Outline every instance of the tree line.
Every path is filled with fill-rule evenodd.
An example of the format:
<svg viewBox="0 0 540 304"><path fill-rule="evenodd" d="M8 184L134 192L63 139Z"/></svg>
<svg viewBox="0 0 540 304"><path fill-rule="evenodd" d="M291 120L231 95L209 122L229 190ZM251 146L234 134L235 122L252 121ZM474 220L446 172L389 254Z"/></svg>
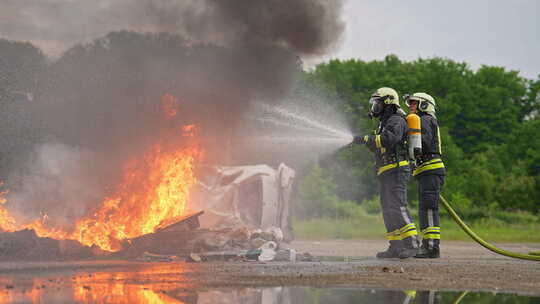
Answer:
<svg viewBox="0 0 540 304"><path fill-rule="evenodd" d="M500 67L483 65L475 71L467 64L444 58L418 59L414 61L403 61L393 54L381 60L366 61L358 60L333 60L320 64L304 74L304 81L314 86L322 87L334 103L346 113L355 133L361 135L370 133L376 126L377 121L371 121L367 116L369 96L378 88L385 86L395 88L401 96L406 93L425 92L435 97L437 105L437 116L441 128L443 157L447 170L447 177L443 193L466 217L477 218L501 211L522 211L538 214L540 210L540 137L537 132L540 128L540 119L538 112L540 105L540 76L535 80L524 78L517 72ZM347 147L321 160L318 167L306 174L299 187L299 200L319 200L319 205L324 206L326 201L344 200L357 203L370 202L377 194L376 178L373 169L372 155L363 147ZM412 182L409 191L410 201L418 200L415 186Z"/></svg>
<svg viewBox="0 0 540 304"><path fill-rule="evenodd" d="M538 214L540 210L540 138L537 133L540 128L540 76L535 80L522 77L519 72L493 66L482 66L474 71L468 64L444 58L433 58L404 61L392 54L381 60L331 60L304 72L298 83L297 94L316 93L345 113L354 133L361 135L370 133L377 125L367 117L369 96L378 88L384 86L395 88L399 94L425 92L433 96L437 103L437 115L441 127L444 161L447 168L447 177L443 193L458 209L472 217L482 217L496 211L522 211ZM184 45L173 37L160 35L148 37L129 33L109 34L102 42L74 47L53 63L36 47L28 43L0 40L0 134L2 141L0 152L0 170L5 173L16 163L12 160L29 146L43 138L42 126L30 117L25 107L35 99L58 86L65 86L69 96L86 96L89 105L99 94L107 93L106 79L94 59L104 57L111 61L103 61L102 65L133 65L130 58L124 58L124 47L131 49L131 42L141 45L162 57L172 57L183 64L191 62L186 52L170 51ZM363 146L344 148L332 155L321 158L317 167L309 172L301 172L298 190L299 199L310 202L315 216L323 214L323 209L336 202L346 201L344 209L350 204L370 204L378 193L371 154ZM175 74L176 68L157 62L162 78L150 86L157 91L171 90L180 84L189 85L190 81ZM125 82L145 76L125 68L109 69ZM417 199L415 185L411 183L409 194L412 201ZM70 69L80 70L79 78L72 79ZM198 88L192 89L193 100L199 100ZM209 59L218 50L206 49ZM291 69L296 69L297 62L291 59ZM185 93L188 87L177 90ZM66 103L67 108L75 106Z"/></svg>

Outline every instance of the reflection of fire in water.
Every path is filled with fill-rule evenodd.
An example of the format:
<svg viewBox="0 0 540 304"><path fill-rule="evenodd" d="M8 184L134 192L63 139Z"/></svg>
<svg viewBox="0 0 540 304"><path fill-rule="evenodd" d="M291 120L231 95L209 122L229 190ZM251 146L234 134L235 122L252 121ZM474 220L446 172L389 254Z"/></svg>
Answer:
<svg viewBox="0 0 540 304"><path fill-rule="evenodd" d="M200 150L195 145L181 148L171 149L169 144L157 143L152 147L140 158L130 160L124 167L123 181L114 194L104 199L98 209L80 219L76 223L74 231L69 231L56 227L48 227L46 215L28 224L18 224L16 219L5 207L5 192L0 193L0 228L6 231L15 231L23 229L33 229L38 236L59 239L74 239L87 246L96 245L106 251L116 251L121 249L119 240L130 238L153 232L163 221L180 216L184 213L190 189L195 181L193 173L193 163L200 154ZM162 99L162 108L165 118L172 119L177 113L178 100L170 94L165 94ZM194 137L195 126L190 125L182 128L183 132L176 134L180 139L187 134Z"/></svg>
<svg viewBox="0 0 540 304"><path fill-rule="evenodd" d="M89 275L82 273L71 280L73 291L73 302L80 303L112 303L116 304L133 303L153 303L157 304L164 303L170 304L185 303L178 300L178 296L184 294L184 290L190 285L183 282L186 281L184 265L177 265L172 268L167 266L162 266L139 269L125 272L96 272ZM146 278L144 283L136 283L142 277ZM159 282L150 282L157 276ZM173 277L168 275L172 272L176 273Z"/></svg>
<svg viewBox="0 0 540 304"><path fill-rule="evenodd" d="M95 284L87 285L77 285L73 291L73 301L79 303L113 303L118 304L141 303L164 304L179 304L184 303L165 294L166 290L162 289L154 284L150 284L150 287L147 286L127 285L123 283L112 283L108 285L99 285Z"/></svg>
<svg viewBox="0 0 540 304"><path fill-rule="evenodd" d="M125 273L103 273L88 275L82 275L71 279L66 277L60 278L51 277L35 278L27 282L17 282L10 280L1 280L3 287L0 291L0 304L25 303L105 303L124 304L139 303L174 304L185 303L174 297L184 293L175 289L182 289L186 286L182 284L160 283L126 284L125 280L134 279L133 274Z"/></svg>

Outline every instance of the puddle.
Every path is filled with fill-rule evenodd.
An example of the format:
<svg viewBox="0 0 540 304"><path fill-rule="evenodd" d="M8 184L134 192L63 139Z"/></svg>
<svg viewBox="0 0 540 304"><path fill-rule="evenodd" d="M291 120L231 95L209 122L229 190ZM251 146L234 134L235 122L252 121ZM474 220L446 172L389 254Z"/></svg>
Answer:
<svg viewBox="0 0 540 304"><path fill-rule="evenodd" d="M81 271L73 270L34 272L17 272L0 274L0 304L23 303L108 303L112 304L135 303L183 303L190 304L231 303L275 304L326 303L387 303L391 304L434 303L540 303L540 295L532 296L502 293L476 292L447 292L419 290L390 290L354 287L301 287L295 286L255 288L201 288L190 283L189 276L190 270L177 264L174 268L167 267L134 267L103 271Z"/></svg>
<svg viewBox="0 0 540 304"><path fill-rule="evenodd" d="M128 303L182 303L191 304L228 303L289 304L312 303L375 303L401 304L424 303L520 303L540 303L540 297L518 295L514 294L475 292L408 291L352 288L339 288L279 287L222 289L196 290L177 288L168 284L160 284L138 285L121 283L103 284L88 284L81 285L76 283L52 287L41 287L37 285L29 289L13 288L0 291L0 303L109 303L113 304Z"/></svg>

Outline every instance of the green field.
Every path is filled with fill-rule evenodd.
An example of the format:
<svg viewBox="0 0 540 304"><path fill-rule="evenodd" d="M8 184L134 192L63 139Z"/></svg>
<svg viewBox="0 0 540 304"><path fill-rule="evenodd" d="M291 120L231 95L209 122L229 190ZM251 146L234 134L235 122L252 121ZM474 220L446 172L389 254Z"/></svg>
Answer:
<svg viewBox="0 0 540 304"><path fill-rule="evenodd" d="M385 229L381 215L369 215L361 218L341 219L316 219L300 221L296 221L294 224L296 238L303 239L383 239L385 236ZM472 223L466 223L482 238L488 242L540 242L540 224L513 224L503 223L497 220L483 220ZM467 234L452 220L444 217L441 223L441 236L442 240L457 240L466 241L471 240Z"/></svg>

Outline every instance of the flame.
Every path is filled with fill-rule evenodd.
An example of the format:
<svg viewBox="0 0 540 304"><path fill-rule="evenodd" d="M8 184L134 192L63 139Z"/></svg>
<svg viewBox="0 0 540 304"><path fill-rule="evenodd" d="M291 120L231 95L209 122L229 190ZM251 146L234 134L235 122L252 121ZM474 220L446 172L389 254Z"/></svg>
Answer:
<svg viewBox="0 0 540 304"><path fill-rule="evenodd" d="M193 125L186 125L182 127L182 136L187 137L195 137L196 125L191 124Z"/></svg>
<svg viewBox="0 0 540 304"><path fill-rule="evenodd" d="M6 203L8 201L5 198L5 194L6 196L9 192L9 190L4 190L6 191L0 191L0 205L2 205ZM2 181L0 181L0 187L4 185L4 182Z"/></svg>
<svg viewBox="0 0 540 304"><path fill-rule="evenodd" d="M21 224L17 223L17 217L10 213L6 207L6 197L7 191L0 192L0 229L7 231L15 231L25 229L33 229L38 236L59 239L69 239L76 240L85 245L90 246L95 245L106 251L117 251L121 249L121 240L137 237L152 232L164 222L184 214L190 190L196 181L193 172L194 162L203 155L195 141L190 140L190 146L171 149L170 144L159 142L151 147L142 157L132 159L126 162L123 171L123 180L115 192L103 199L98 208L94 210L89 214L77 220L73 231L67 231L59 227L50 227L47 223L49 217L45 214L29 223ZM173 95L165 94L162 98L162 106L164 110L164 115L169 118L175 115L178 101ZM185 130L193 136L196 129L195 125L188 125Z"/></svg>
<svg viewBox="0 0 540 304"><path fill-rule="evenodd" d="M22 229L33 229L38 236L59 239L74 239L88 246L96 245L106 251L116 251L121 249L119 241L153 232L165 220L180 216L184 213L190 189L195 182L195 178L193 174L193 163L198 154L198 149L194 148L181 149L168 153L164 152L161 145L156 145L146 154L142 160L131 160L125 167L123 181L115 194L105 199L94 213L77 221L74 232L69 233L59 228L51 228L47 226L47 216L45 215L27 225L19 226L15 218L4 207L0 205L0 227L6 231L14 231Z"/></svg>
<svg viewBox="0 0 540 304"><path fill-rule="evenodd" d="M166 118L170 119L176 116L178 112L177 107L178 109L178 100L174 95L168 94L164 94L161 98L161 100L162 110Z"/></svg>
<svg viewBox="0 0 540 304"><path fill-rule="evenodd" d="M197 155L197 149L186 149L167 154L161 153L161 146L154 147L150 153L145 156L144 162L149 168L140 168L140 163L136 161L128 163L125 172L124 181L116 194L106 199L100 208L91 216L78 221L74 234L75 239L86 245L96 245L105 250L112 251L119 250L115 241L154 232L155 228L166 219L182 215L185 210L190 188L196 182L192 170L193 162Z"/></svg>
<svg viewBox="0 0 540 304"><path fill-rule="evenodd" d="M16 219L13 217L5 207L1 206L0 207L0 228L5 231L14 231L18 230L19 227L18 227ZM5 200L6 199L2 197L1 199Z"/></svg>

